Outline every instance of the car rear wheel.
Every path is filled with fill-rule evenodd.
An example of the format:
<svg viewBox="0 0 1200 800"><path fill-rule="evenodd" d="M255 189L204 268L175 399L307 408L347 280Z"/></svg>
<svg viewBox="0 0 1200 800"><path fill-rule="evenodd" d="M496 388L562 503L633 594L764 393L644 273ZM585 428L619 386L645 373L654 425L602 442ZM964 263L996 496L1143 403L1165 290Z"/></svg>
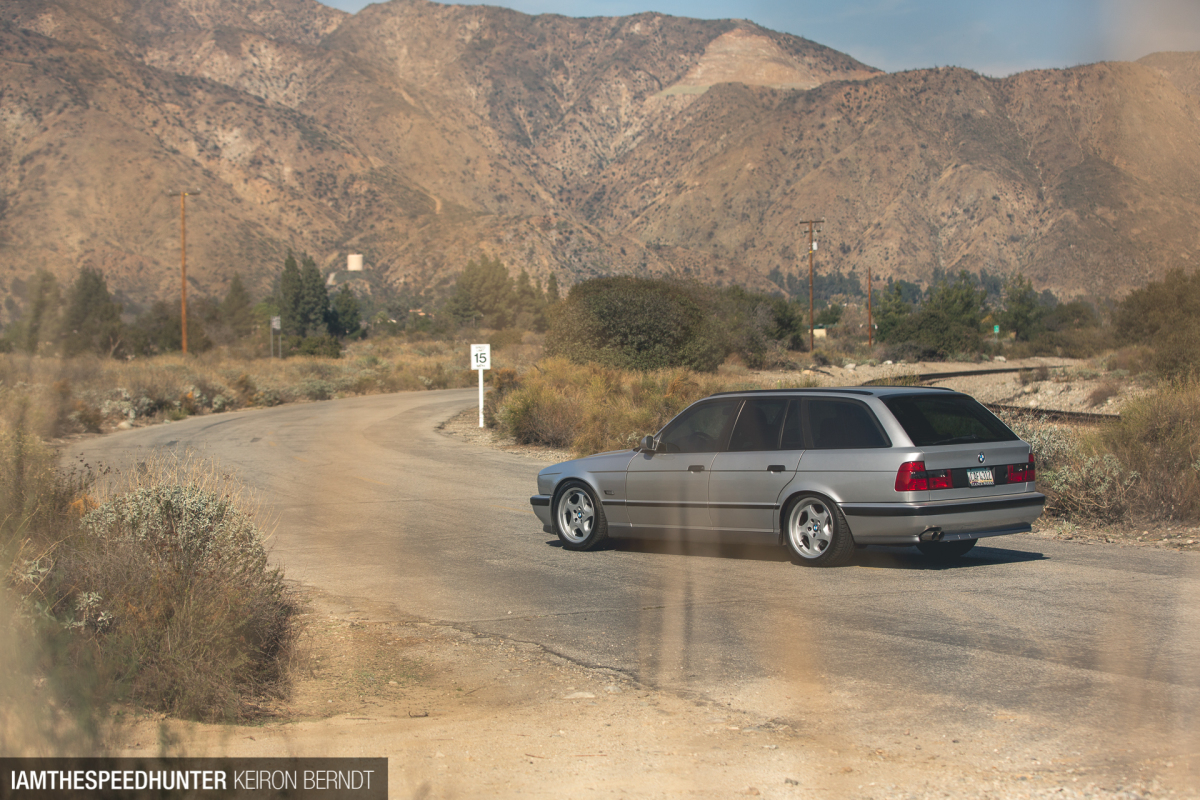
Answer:
<svg viewBox="0 0 1200 800"><path fill-rule="evenodd" d="M564 548L569 550L580 551L592 549L607 537L607 524L603 509L588 486L579 481L568 481L555 494L554 505L554 529Z"/></svg>
<svg viewBox="0 0 1200 800"><path fill-rule="evenodd" d="M915 546L926 556L938 561L951 561L964 555L974 547L978 540L973 538L946 542L921 542Z"/></svg>
<svg viewBox="0 0 1200 800"><path fill-rule="evenodd" d="M814 566L834 566L846 563L854 553L854 542L843 514L836 504L818 495L801 495L790 502L784 517L784 539L789 548L802 564Z"/></svg>

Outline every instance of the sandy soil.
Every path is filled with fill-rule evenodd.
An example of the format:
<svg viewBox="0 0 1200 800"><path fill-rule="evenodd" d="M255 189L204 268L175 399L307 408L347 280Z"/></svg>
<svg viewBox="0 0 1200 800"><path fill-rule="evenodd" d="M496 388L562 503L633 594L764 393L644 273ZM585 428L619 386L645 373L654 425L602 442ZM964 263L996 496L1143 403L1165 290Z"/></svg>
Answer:
<svg viewBox="0 0 1200 800"><path fill-rule="evenodd" d="M1196 796L1185 766L1147 752L1114 768L1106 753L1033 750L1021 739L1019 722L1000 712L962 721L961 730L921 729L919 721L906 721L903 707L882 708L875 693L821 684L772 688L808 697L803 715L769 719L710 699L639 685L624 675L571 662L534 645L485 636L406 616L396 608L299 587L309 603L291 697L267 705L248 725L203 725L144 715L131 720L110 742L112 754L282 756L388 756L391 797L630 797L927 798L940 797L1039 798L1128 798ZM1033 534L1078 542L1080 546L1132 546L1195 550L1200 531L1194 528L1086 529L1049 521ZM1056 407L1077 408L1094 378L1047 379L1029 394L1016 376L960 379L953 385L991 402L1054 397ZM548 462L570 454L501 441L477 426L477 412L469 411L444 425L444 433ZM885 368L825 369L830 385L859 383ZM779 698L779 707L796 707L790 696ZM1119 406L1132 387L1108 405ZM905 371L933 371L906 365Z"/></svg>

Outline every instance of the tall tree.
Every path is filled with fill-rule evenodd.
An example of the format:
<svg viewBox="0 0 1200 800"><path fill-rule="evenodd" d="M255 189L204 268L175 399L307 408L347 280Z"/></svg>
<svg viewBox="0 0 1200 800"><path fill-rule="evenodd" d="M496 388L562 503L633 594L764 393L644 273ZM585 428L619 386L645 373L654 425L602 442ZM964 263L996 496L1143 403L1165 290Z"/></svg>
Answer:
<svg viewBox="0 0 1200 800"><path fill-rule="evenodd" d="M250 295L243 283L239 273L235 273L232 279L226 295L219 308L219 317L223 326L233 338L243 338L253 333L255 322L253 312L253 303Z"/></svg>
<svg viewBox="0 0 1200 800"><path fill-rule="evenodd" d="M1034 290L1030 281L1021 274L1009 277L1004 286L1004 310L1000 316L1001 323L1009 330L1014 331L1018 341L1029 341L1042 329L1044 318L1048 309L1040 303L1038 294Z"/></svg>
<svg viewBox="0 0 1200 800"><path fill-rule="evenodd" d="M281 275L279 289L279 303L282 333L288 335L303 335L303 323L301 313L301 306L302 284L300 271L293 253L289 251Z"/></svg>
<svg viewBox="0 0 1200 800"><path fill-rule="evenodd" d="M545 311L546 303L545 296L539 286L535 286L526 270L522 269L514 283L513 289L515 312L515 326L523 330L545 331Z"/></svg>
<svg viewBox="0 0 1200 800"><path fill-rule="evenodd" d="M72 356L87 352L93 352L114 356L120 351L124 335L123 326L120 318L121 306L112 298L103 275L99 270L86 267L81 269L80 273L68 294L66 312L63 319L63 355Z"/></svg>
<svg viewBox="0 0 1200 800"><path fill-rule="evenodd" d="M503 263L498 259L490 259L485 256L478 262L471 260L456 281L454 292L448 300L446 308L461 325L476 322L482 326L496 329L508 326L515 317L515 301L513 281Z"/></svg>
<svg viewBox="0 0 1200 800"><path fill-rule="evenodd" d="M343 284L333 299L330 317L330 332L336 337L357 337L361 331L359 302L347 285Z"/></svg>
<svg viewBox="0 0 1200 800"><path fill-rule="evenodd" d="M303 336L322 336L327 334L330 311L328 292L321 274L314 261L309 255L304 254L300 271L301 287L298 314Z"/></svg>
<svg viewBox="0 0 1200 800"><path fill-rule="evenodd" d="M32 355L37 353L41 342L52 339L59 314L61 301L58 285L54 276L46 270L38 269L28 293L30 298L17 333L17 344L27 353Z"/></svg>

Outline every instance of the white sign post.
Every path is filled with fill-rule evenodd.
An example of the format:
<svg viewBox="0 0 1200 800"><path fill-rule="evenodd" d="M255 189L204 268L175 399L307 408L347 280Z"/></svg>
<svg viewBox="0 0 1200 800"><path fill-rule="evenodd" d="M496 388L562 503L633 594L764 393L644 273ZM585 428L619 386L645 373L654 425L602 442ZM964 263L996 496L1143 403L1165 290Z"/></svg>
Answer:
<svg viewBox="0 0 1200 800"><path fill-rule="evenodd" d="M484 428L484 370L490 369L490 344L471 344L471 368L477 370L479 374L479 427Z"/></svg>

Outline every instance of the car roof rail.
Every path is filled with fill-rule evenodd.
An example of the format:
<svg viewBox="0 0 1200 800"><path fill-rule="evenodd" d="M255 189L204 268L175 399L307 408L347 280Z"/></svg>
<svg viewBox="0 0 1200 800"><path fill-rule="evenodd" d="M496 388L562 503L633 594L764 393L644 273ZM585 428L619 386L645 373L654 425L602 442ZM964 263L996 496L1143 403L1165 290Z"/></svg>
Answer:
<svg viewBox="0 0 1200 800"><path fill-rule="evenodd" d="M873 396L876 392L864 389L837 387L822 388L818 387L800 388L761 389L730 391L714 393L709 397L715 397L733 395L762 394L797 393L806 393L847 394L865 396Z"/></svg>

